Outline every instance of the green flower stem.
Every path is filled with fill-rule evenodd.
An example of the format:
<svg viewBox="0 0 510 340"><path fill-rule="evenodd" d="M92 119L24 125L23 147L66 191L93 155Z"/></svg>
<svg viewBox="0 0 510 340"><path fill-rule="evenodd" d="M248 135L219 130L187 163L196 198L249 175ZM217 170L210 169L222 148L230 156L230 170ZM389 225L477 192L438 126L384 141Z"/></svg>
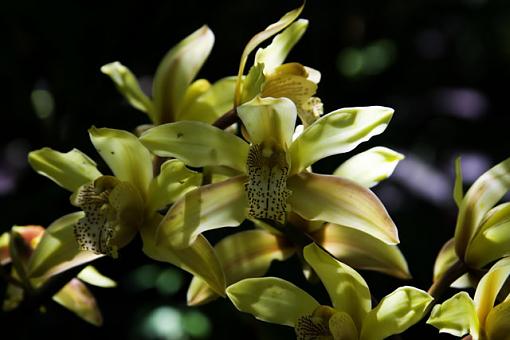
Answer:
<svg viewBox="0 0 510 340"><path fill-rule="evenodd" d="M436 304L439 299L445 292L449 288L452 283L464 274L468 272L468 268L462 261L458 260L451 266L449 268L437 281L432 284L428 291L429 294L436 300ZM433 304L431 304L429 308L431 308Z"/></svg>
<svg viewBox="0 0 510 340"><path fill-rule="evenodd" d="M227 128L236 122L238 117L236 108L233 108L218 118L212 125L221 129L225 129Z"/></svg>

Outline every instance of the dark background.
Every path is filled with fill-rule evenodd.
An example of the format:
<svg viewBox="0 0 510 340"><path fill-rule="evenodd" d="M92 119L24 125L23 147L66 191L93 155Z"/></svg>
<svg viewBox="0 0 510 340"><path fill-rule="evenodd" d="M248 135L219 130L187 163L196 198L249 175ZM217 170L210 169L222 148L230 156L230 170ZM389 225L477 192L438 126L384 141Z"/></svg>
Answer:
<svg viewBox="0 0 510 340"><path fill-rule="evenodd" d="M451 194L453 182L453 159L462 154L466 187L488 168L509 156L508 128L510 121L507 110L510 69L510 4L506 1L471 0L455 1L329 1L309 0L302 16L310 20L309 30L288 58L320 70L322 75L318 93L325 104L325 112L348 106L382 105L392 107L397 111L387 131L356 148L359 152L378 145L391 147L407 155L391 179L375 188L399 228L402 249L414 277L410 282L403 282L378 274L363 272L374 295L379 299L400 285L409 284L426 290L431 282L433 261L442 244L453 235L456 213ZM298 1L108 1L3 1L0 5L0 87L2 128L0 150L0 231L8 230L13 225L37 224L47 226L55 219L74 210L68 200L68 193L31 170L26 163L27 152L47 145L62 152L76 147L100 161L88 139L87 130L91 125L129 129L148 121L145 116L129 106L117 92L109 78L99 72L100 65L119 59L148 85L160 60L169 48L203 24L208 24L216 36L215 47L199 75L212 81L236 73L241 52L249 38L289 10L299 5ZM19 333L12 339L44 337L82 339L97 338L146 339L269 339L292 338L291 328L270 325L238 312L224 299L194 310L185 306L185 294L190 275L164 264L152 262L141 253L141 242L137 239L121 252L120 260L100 259L96 267L119 282L118 289L92 288L104 313L104 326L97 329L55 305L48 305L48 313L30 315L11 327ZM326 304L328 300L323 289L308 285L300 276L296 259L283 263L274 263L269 274L292 279ZM44 115L33 106L34 90L48 91L55 101ZM436 330L423 322L407 331L403 339L439 337ZM315 169L319 172L330 172L352 153L322 160Z"/></svg>

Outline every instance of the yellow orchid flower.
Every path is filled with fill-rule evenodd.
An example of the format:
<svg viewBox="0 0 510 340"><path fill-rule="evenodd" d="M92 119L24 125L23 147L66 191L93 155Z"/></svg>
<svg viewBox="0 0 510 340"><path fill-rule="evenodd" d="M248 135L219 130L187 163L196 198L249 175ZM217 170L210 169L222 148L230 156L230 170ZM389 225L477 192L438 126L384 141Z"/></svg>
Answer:
<svg viewBox="0 0 510 340"><path fill-rule="evenodd" d="M211 246L204 237L199 237L190 247L176 251L171 247L157 246L154 239L155 230L162 218L158 211L166 208L183 194L197 187L201 182L201 175L186 168L182 162L174 159L163 162L159 175L153 176L152 155L140 142L137 137L127 131L103 128L99 129L92 127L89 132L92 143L100 155L112 171L114 176L104 175L98 171L95 163L88 156L75 149L63 154L48 147L29 153L29 162L35 170L73 193L71 200L73 204L81 208L82 212L65 215L55 228L50 227L47 234L42 241L45 245L35 258L31 269L34 275L43 275L49 271L66 269L101 255L117 256L117 250L126 245L139 231L143 239L144 251L147 255L157 260L169 262L202 277L220 294L224 291L224 280L222 270Z"/></svg>
<svg viewBox="0 0 510 340"><path fill-rule="evenodd" d="M467 271L481 269L488 264L510 254L510 202L497 204L510 189L510 157L487 171L476 180L464 196L462 186L461 161L459 157L456 161L456 177L454 191L454 198L459 210L455 232L455 237L445 243L437 257L434 269L434 281L439 280L454 264L462 263ZM468 273L454 283L454 287L461 287L474 286Z"/></svg>
<svg viewBox="0 0 510 340"><path fill-rule="evenodd" d="M509 339L510 333L510 295L500 296L501 302L495 305L497 298L510 274L510 257L505 257L494 264L479 282L475 292L474 300L465 292L459 292L452 297L441 304L435 305L427 322L441 331L459 337L470 334L473 340L498 340Z"/></svg>
<svg viewBox="0 0 510 340"><path fill-rule="evenodd" d="M152 91L152 99L143 93L135 76L128 68L117 61L102 66L101 71L110 77L119 91L133 107L146 113L154 125L182 120L197 120L211 123L227 111L231 109L234 96L235 77L227 77L219 80L212 85L205 79L193 80L209 55L214 43L214 34L207 26L203 26L181 41L168 52L162 60L155 74Z"/></svg>
<svg viewBox="0 0 510 340"><path fill-rule="evenodd" d="M391 335L401 333L422 318L433 299L425 292L413 287L401 287L383 298L376 307L372 308L371 296L367 284L359 274L348 266L335 259L316 245L312 244L304 248L304 257L322 281L331 299L333 307L320 305L312 296L290 282L274 277L246 279L227 287L227 295L238 310L251 314L263 321L294 327L297 339L372 340L383 339Z"/></svg>
<svg viewBox="0 0 510 340"><path fill-rule="evenodd" d="M380 107L346 108L331 112L309 126L293 141L292 137L297 114L295 104L287 98L256 98L238 108L239 116L249 135L251 143L247 143L240 138L209 125L198 122L178 122L159 126L148 130L139 139L155 154L162 157L174 157L191 166L224 166L236 170L239 175L189 192L172 206L159 226L157 238L160 243L175 247L188 247L202 231L229 226L237 226L248 217L270 221L277 225L285 224L289 212L293 211L307 220L329 222L361 230L388 244L398 244L397 229L380 201L371 191L350 180L334 176L320 175L307 172L306 168L319 159L339 153L348 152L372 136L383 132L393 114L393 109Z"/></svg>

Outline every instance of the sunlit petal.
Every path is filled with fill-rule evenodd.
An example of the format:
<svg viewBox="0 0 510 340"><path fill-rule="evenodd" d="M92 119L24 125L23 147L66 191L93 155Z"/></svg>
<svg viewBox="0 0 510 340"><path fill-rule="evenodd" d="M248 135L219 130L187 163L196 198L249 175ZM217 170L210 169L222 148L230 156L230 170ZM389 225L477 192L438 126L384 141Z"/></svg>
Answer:
<svg viewBox="0 0 510 340"><path fill-rule="evenodd" d="M174 157L181 160L188 165L196 167L209 166L227 166L238 170L244 172L246 171L246 162L249 148L248 144L238 137L208 124L201 122L182 121L174 123L161 125L148 130L140 138L141 142L156 155L164 157Z"/></svg>
<svg viewBox="0 0 510 340"><path fill-rule="evenodd" d="M454 239L452 238L445 243L442 247L437 256L434 264L433 277L433 281L436 282L453 264L459 260L457 254L456 256Z"/></svg>
<svg viewBox="0 0 510 340"><path fill-rule="evenodd" d="M112 288L118 286L116 282L110 278L105 276L98 271L95 267L89 265L84 268L77 276L79 279L87 283L98 287L107 288Z"/></svg>
<svg viewBox="0 0 510 340"><path fill-rule="evenodd" d="M508 340L510 333L510 301L505 301L494 308L490 312L487 317L486 322L486 332L488 339L492 340L503 339Z"/></svg>
<svg viewBox="0 0 510 340"><path fill-rule="evenodd" d="M391 335L401 333L419 321L423 317L427 310L428 305L432 302L433 298L426 292L413 287L406 286L400 287L393 292L383 298L377 306L369 312L363 323L360 339L365 340L373 340L384 339Z"/></svg>
<svg viewBox="0 0 510 340"><path fill-rule="evenodd" d="M397 229L380 200L369 190L349 180L334 176L320 175L309 173L303 173L288 178L287 184L292 193L288 200L294 212L309 220L321 220L361 230L389 244L395 244L399 242Z"/></svg>
<svg viewBox="0 0 510 340"><path fill-rule="evenodd" d="M393 109L376 106L370 107L345 108L334 111L327 114L306 128L303 132L293 143L290 149L292 166L291 175L301 171L318 160L333 155L347 152L352 150L359 144L368 140L373 136L382 133L386 128L393 114Z"/></svg>
<svg viewBox="0 0 510 340"><path fill-rule="evenodd" d="M255 278L245 279L234 284L228 287L226 291L228 296L238 310L249 313L263 321L290 326L294 326L300 317L306 315L311 315L319 303L307 293L290 282L274 277L267 277L265 278Z"/></svg>
<svg viewBox="0 0 510 340"><path fill-rule="evenodd" d="M361 329L362 322L371 308L371 299L368 287L364 279L353 269L337 260L313 243L304 248L304 257L317 274L326 288L336 310L347 313L352 318L358 329Z"/></svg>
<svg viewBox="0 0 510 340"><path fill-rule="evenodd" d="M28 158L29 163L35 171L42 175L47 177L60 186L72 192L79 188L80 186L93 180L102 175L97 169L96 163L86 155L78 150L74 149L66 153L62 153L48 148L43 148L38 150L30 152Z"/></svg>
<svg viewBox="0 0 510 340"><path fill-rule="evenodd" d="M357 154L346 161L335 170L333 175L349 179L356 182L361 185L370 188L376 185L381 181L387 179L393 172L400 160L404 159L404 155L384 147L374 147L364 152Z"/></svg>

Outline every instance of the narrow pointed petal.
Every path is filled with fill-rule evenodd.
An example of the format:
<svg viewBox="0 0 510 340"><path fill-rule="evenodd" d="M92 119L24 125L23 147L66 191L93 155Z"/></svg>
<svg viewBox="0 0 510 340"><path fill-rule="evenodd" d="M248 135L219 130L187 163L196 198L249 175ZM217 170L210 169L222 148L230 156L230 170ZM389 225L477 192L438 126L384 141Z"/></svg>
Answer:
<svg viewBox="0 0 510 340"><path fill-rule="evenodd" d="M287 185L292 193L288 200L294 212L309 220L320 220L358 229L375 237L388 244L395 244L399 242L397 229L380 200L369 190L349 180L334 176L320 175L309 173L302 173L288 178Z"/></svg>
<svg viewBox="0 0 510 340"><path fill-rule="evenodd" d="M153 102L142 91L135 75L126 67L117 61L105 65L101 67L101 72L109 76L114 83L117 89L133 107L146 113L154 124L155 120Z"/></svg>
<svg viewBox="0 0 510 340"><path fill-rule="evenodd" d="M238 79L236 84L235 97L235 106L238 106L240 104L241 94L242 78L244 71L245 66L249 55L254 49L264 41L268 39L279 32L284 29L297 19L301 13L304 7L304 3L300 7L293 10L287 13L278 21L270 25L264 30L260 32L253 36L245 47L242 54L238 74Z"/></svg>
<svg viewBox="0 0 510 340"><path fill-rule="evenodd" d="M211 166L227 166L238 170L242 172L246 172L246 163L249 146L241 138L205 123L199 122L182 121L174 123L161 125L148 130L140 138L141 142L156 155L164 157L174 157L184 162L185 164L196 167Z"/></svg>
<svg viewBox="0 0 510 340"><path fill-rule="evenodd" d="M292 101L286 98L265 98L255 97L254 99L237 108L238 114L244 125L250 137L251 142L254 144L276 145L285 151L290 146L297 116L296 108Z"/></svg>
<svg viewBox="0 0 510 340"><path fill-rule="evenodd" d="M352 228L334 224L326 224L325 226L311 235L315 241L329 252L336 258L352 267L359 269L378 271L402 279L410 279L411 277L406 260L397 246L388 244L362 231Z"/></svg>
<svg viewBox="0 0 510 340"><path fill-rule="evenodd" d="M233 105L234 92L236 77L226 77L217 81L187 106L182 108L179 115L178 120L185 120L202 121L211 124L222 115L232 109Z"/></svg>
<svg viewBox="0 0 510 340"><path fill-rule="evenodd" d="M454 200L458 208L460 208L462 201L464 197L463 182L462 169L461 158L457 157L455 161L455 180L453 194Z"/></svg>
<svg viewBox="0 0 510 340"><path fill-rule="evenodd" d="M373 136L382 133L386 128L393 115L394 110L386 107L373 106L369 107L344 108L331 112L327 114L305 129L301 135L294 141L290 150L292 162L292 166L291 175L301 171L318 160L333 155L347 152L352 150L361 143L367 141Z"/></svg>
<svg viewBox="0 0 510 340"><path fill-rule="evenodd" d="M445 243L442 247L437 256L434 264L433 275L433 281L435 282L440 279L443 274L456 262L459 260L456 254L455 249L455 243L453 238Z"/></svg>
<svg viewBox="0 0 510 340"><path fill-rule="evenodd" d="M361 329L362 322L371 308L371 298L368 286L365 281L355 270L333 258L330 254L319 248L316 244L312 243L304 248L304 255L305 259L311 266L317 274L326 288L333 304L334 308L338 311L347 313L352 318L358 329Z"/></svg>
<svg viewBox="0 0 510 340"><path fill-rule="evenodd" d="M296 322L301 316L310 315L320 305L317 301L307 293L293 284L283 279L272 277L264 278L251 278L240 281L228 287L226 291L229 298L237 309L243 312L250 313L258 319L264 321L289 326L295 326Z"/></svg>
<svg viewBox="0 0 510 340"><path fill-rule="evenodd" d="M59 273L74 267L94 260L103 256L86 251L82 251L76 241L74 230L74 225L84 216L84 212L76 212L62 217L53 222L45 231L43 236L31 257L28 266L28 276L32 278L41 277L48 277Z"/></svg>
<svg viewBox="0 0 510 340"><path fill-rule="evenodd" d="M212 290L218 295L225 296L225 279L221 264L212 247L205 237L198 235L194 242L188 248L176 249L166 245L164 246L156 243L156 229L162 218L155 214L140 231L143 243L143 252L149 257L155 260L170 263L190 273L203 279Z"/></svg>
<svg viewBox="0 0 510 340"><path fill-rule="evenodd" d="M175 121L179 109L187 88L198 72L204 63L211 51L214 43L214 35L210 29L206 26L202 26L171 49L165 56L158 67L154 78L153 89L153 93L156 118L156 124L162 124Z"/></svg>
<svg viewBox="0 0 510 340"><path fill-rule="evenodd" d="M510 301L506 301L496 306L488 315L486 322L486 332L489 339L504 339L508 340L510 333Z"/></svg>
<svg viewBox="0 0 510 340"><path fill-rule="evenodd" d="M57 294L53 296L53 300L74 313L82 319L96 326L101 326L103 321L102 316L95 298L85 285L76 278L73 279L60 290Z"/></svg>
<svg viewBox="0 0 510 340"><path fill-rule="evenodd" d="M239 176L225 181L200 187L188 193L173 205L159 225L156 237L159 247L183 248L189 246L195 239L198 235L207 230L215 229L225 227L237 226L242 223L247 216L248 204L244 187L246 180L246 176Z"/></svg>
<svg viewBox="0 0 510 340"><path fill-rule="evenodd" d="M473 300L469 296L466 292L459 292L441 304L435 305L431 313L427 323L437 328L440 333L447 333L459 337L469 334L476 338L479 332L479 323Z"/></svg>
<svg viewBox="0 0 510 340"><path fill-rule="evenodd" d="M36 172L50 179L60 186L72 192L76 190L82 185L87 183L101 176L101 174L97 169L96 163L86 155L78 150L74 149L66 153L62 153L48 148L43 148L38 150L30 152L28 158L29 163Z"/></svg>
<svg viewBox="0 0 510 340"><path fill-rule="evenodd" d="M168 206L186 193L200 186L202 179L202 175L185 167L184 163L175 159L167 161L161 165L160 174L150 183L148 196L147 209L150 212L154 212L160 209L166 208Z"/></svg>
<svg viewBox="0 0 510 340"><path fill-rule="evenodd" d="M455 233L455 244L457 255L464 260L466 249L473 236L476 232L482 220L487 212L507 193L510 188L510 157L492 168L479 177L467 192L460 206Z"/></svg>
<svg viewBox="0 0 510 340"><path fill-rule="evenodd" d="M98 271L95 267L89 265L84 268L77 276L79 279L87 283L98 287L107 288L112 288L118 286L116 282L110 278L105 276Z"/></svg>
<svg viewBox="0 0 510 340"><path fill-rule="evenodd" d="M334 171L333 175L349 179L365 187L370 188L376 185L383 180L387 179L393 172L400 160L404 159L404 155L384 147L374 147L364 152L357 154L346 161Z"/></svg>
<svg viewBox="0 0 510 340"><path fill-rule="evenodd" d="M265 74L271 74L275 68L283 63L290 51L301 38L305 32L308 26L308 20L304 19L299 19L286 28L283 32L274 37L270 45L265 48L259 48L255 56L255 64L261 63L264 64L264 70Z"/></svg>
<svg viewBox="0 0 510 340"><path fill-rule="evenodd" d="M497 296L510 274L510 256L497 261L482 278L477 286L474 299L478 317L482 329L483 329L487 315L493 307Z"/></svg>
<svg viewBox="0 0 510 340"><path fill-rule="evenodd" d="M410 327L420 321L427 311L427 308L433 299L427 292L413 287L406 286L400 287L382 299L378 305L369 312L363 323L360 340L377 340L386 338L391 335L402 333Z"/></svg>
<svg viewBox="0 0 510 340"><path fill-rule="evenodd" d="M136 136L126 131L106 128L99 128L92 127L89 131L90 138L95 148L119 180L128 182L134 185L144 199L146 198L148 188L153 175L152 172L152 158L149 151L140 142Z"/></svg>
<svg viewBox="0 0 510 340"><path fill-rule="evenodd" d="M510 203L503 203L490 210L486 215L483 221L475 234L466 250L466 254L465 259L468 264L476 268L481 268L487 264L500 258L510 255Z"/></svg>
<svg viewBox="0 0 510 340"><path fill-rule="evenodd" d="M228 236L216 244L214 248L224 271L227 285L237 282L243 279L263 276L269 268L273 260L283 261L292 255L295 250L292 244L288 243L285 239L272 234L264 230L248 230ZM188 291L188 305L197 305L211 300L215 294L211 296L212 291L207 288L207 284L199 278L195 277L192 282Z"/></svg>

